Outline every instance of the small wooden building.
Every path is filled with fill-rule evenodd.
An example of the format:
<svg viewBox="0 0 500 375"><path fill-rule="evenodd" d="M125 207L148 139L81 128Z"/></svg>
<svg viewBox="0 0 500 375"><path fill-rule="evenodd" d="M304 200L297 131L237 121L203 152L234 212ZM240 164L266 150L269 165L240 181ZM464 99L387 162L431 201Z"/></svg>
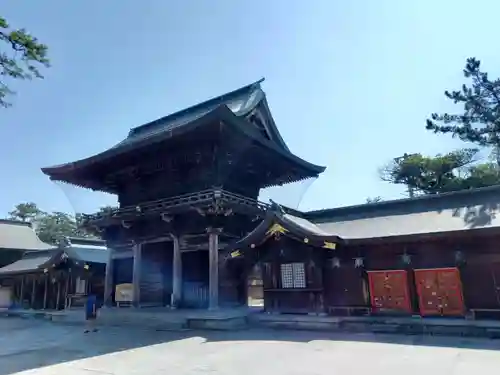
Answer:
<svg viewBox="0 0 500 375"><path fill-rule="evenodd" d="M285 312L299 311L338 314L404 314L428 316L447 316L500 317L500 255L496 243L500 237L500 186L444 194L302 213L296 212L292 215L281 209L272 208L265 219L249 235L225 249L229 265L241 258L247 258L250 263L261 262L266 310ZM334 249L323 250L320 240L335 243ZM305 282L291 278L290 277L305 277ZM310 289L314 285L315 294Z"/></svg>
<svg viewBox="0 0 500 375"><path fill-rule="evenodd" d="M7 220L0 220L0 267L2 267L12 263L22 258L23 254L27 251L37 251L50 249L54 247L41 241L29 224L21 221ZM0 308L6 308L11 305L12 293L11 289L0 285Z"/></svg>
<svg viewBox="0 0 500 375"><path fill-rule="evenodd" d="M325 233L318 227L304 219L285 213L278 205L274 205L268 211L266 216L256 228L242 239L228 246L224 251L227 262L224 267L230 268L239 263L245 263L244 270L254 269L255 264L260 271L263 282L264 305L267 311L274 312L297 313L306 313L310 312L321 313L325 311L325 303L324 298L327 293L325 280L328 276L328 265L342 241L338 236Z"/></svg>
<svg viewBox="0 0 500 375"><path fill-rule="evenodd" d="M60 247L43 250L27 251L21 259L0 269L0 283L2 287L10 289L12 306L35 309L48 309L59 310L82 302L83 298L90 293L97 295L98 302L102 303L104 296L104 276L109 254L103 241L77 238L69 238L62 242Z"/></svg>

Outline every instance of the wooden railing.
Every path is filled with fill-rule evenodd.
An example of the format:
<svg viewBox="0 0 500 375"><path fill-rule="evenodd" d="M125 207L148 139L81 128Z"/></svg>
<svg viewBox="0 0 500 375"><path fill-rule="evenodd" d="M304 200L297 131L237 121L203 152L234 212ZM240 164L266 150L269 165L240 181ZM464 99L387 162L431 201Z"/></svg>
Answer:
<svg viewBox="0 0 500 375"><path fill-rule="evenodd" d="M269 205L260 201L220 189L211 189L203 191L171 197L153 201L146 202L133 206L128 206L105 212L101 212L87 215L83 215L85 225L95 224L97 222L108 219L118 219L129 216L140 216L155 213L170 212L174 210L192 207L197 207L214 203L218 203L241 206L263 211L267 210Z"/></svg>

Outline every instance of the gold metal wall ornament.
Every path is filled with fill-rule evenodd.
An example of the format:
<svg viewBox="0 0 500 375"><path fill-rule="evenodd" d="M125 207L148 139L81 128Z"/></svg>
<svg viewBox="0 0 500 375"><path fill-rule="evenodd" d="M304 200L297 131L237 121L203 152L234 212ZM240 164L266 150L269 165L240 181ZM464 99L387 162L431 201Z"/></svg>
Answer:
<svg viewBox="0 0 500 375"><path fill-rule="evenodd" d="M288 230L284 228L284 227L277 223L274 223L266 233L267 235L271 235L277 237L288 232Z"/></svg>
<svg viewBox="0 0 500 375"><path fill-rule="evenodd" d="M324 243L323 248L328 249L335 250L336 248L336 243L327 241L324 241Z"/></svg>

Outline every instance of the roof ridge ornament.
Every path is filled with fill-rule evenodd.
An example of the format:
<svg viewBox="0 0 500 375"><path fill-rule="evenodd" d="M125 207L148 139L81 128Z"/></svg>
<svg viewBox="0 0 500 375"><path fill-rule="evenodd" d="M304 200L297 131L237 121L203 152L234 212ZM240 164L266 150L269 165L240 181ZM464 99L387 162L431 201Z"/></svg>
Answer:
<svg viewBox="0 0 500 375"><path fill-rule="evenodd" d="M269 198L270 204L271 202L270 209L273 211L282 215L286 214L282 206L273 200Z"/></svg>

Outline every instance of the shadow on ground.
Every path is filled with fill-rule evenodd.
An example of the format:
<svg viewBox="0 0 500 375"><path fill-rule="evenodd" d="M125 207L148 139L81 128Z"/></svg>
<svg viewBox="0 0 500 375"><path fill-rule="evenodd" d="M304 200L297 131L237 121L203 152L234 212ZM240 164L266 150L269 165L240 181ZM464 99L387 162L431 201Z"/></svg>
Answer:
<svg viewBox="0 0 500 375"><path fill-rule="evenodd" d="M150 346L172 342L193 342L198 345L210 342L276 342L291 342L309 344L325 341L334 342L363 342L418 346L451 347L466 349L500 350L500 340L448 337L416 336L362 333L343 333L308 331L301 331L253 329L237 331L152 331L118 328L104 328L96 333L84 333L82 327L64 325L43 321L14 318L2 318L0 322L0 375L5 375L36 368ZM162 360L161 355L151 357L151 360ZM186 344L186 350L190 350L192 344ZM164 354L168 356L168 348L165 348ZM193 358L197 351L193 351Z"/></svg>

